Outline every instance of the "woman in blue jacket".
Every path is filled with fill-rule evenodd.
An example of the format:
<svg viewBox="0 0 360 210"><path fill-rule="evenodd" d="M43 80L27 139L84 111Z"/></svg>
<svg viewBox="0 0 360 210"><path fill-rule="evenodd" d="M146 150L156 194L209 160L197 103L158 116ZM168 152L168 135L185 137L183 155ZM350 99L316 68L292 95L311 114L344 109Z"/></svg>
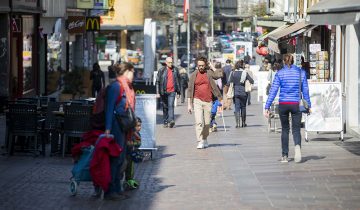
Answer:
<svg viewBox="0 0 360 210"><path fill-rule="evenodd" d="M107 87L106 95L105 116L105 134L109 135L110 134L114 135L115 141L123 150L118 157L114 158L110 158L111 175L112 179L109 188L108 192L105 192L104 199L115 200L121 200L127 198L122 192L122 188L120 185L120 181L124 175L123 171L126 167L125 162L126 148L126 144L127 132L122 130L115 116L115 113L124 113L127 108L135 109L135 95L134 91L132 87L132 83L134 76L134 68L132 64L128 63L123 63L114 67L116 75L116 80ZM120 92L122 93L120 96Z"/></svg>
<svg viewBox="0 0 360 210"><path fill-rule="evenodd" d="M270 107L280 87L279 102L279 112L282 129L281 139L282 145L282 155L281 162L288 162L289 140L289 116L291 112L292 124L292 130L295 148L295 157L294 155L295 162L301 162L301 120L302 114L299 109L299 103L301 96L299 95L301 86L301 90L303 96L311 109L311 104L309 94L309 90L305 71L292 64L294 63L292 54L286 54L283 59L284 65L282 69L277 72L273 81L265 107L265 116L269 118L270 111ZM301 79L301 84L300 86L300 77Z"/></svg>

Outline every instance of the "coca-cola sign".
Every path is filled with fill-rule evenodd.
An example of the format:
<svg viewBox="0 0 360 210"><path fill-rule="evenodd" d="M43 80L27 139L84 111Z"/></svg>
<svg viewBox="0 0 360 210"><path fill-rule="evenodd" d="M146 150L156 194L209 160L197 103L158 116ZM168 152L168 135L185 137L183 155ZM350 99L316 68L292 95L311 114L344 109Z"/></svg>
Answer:
<svg viewBox="0 0 360 210"><path fill-rule="evenodd" d="M80 33L84 33L86 29L86 24L85 26L86 20L87 19L83 16L69 16L68 19L67 24L68 22L67 27L68 33L73 34Z"/></svg>

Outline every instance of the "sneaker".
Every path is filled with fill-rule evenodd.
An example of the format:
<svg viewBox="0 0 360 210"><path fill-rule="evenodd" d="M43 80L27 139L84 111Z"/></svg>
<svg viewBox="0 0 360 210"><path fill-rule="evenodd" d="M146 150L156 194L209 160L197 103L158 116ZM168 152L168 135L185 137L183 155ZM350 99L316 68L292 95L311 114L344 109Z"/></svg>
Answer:
<svg viewBox="0 0 360 210"><path fill-rule="evenodd" d="M217 132L217 125L215 123L213 126L213 132Z"/></svg>
<svg viewBox="0 0 360 210"><path fill-rule="evenodd" d="M204 148L208 148L209 146L208 141L206 140L204 140Z"/></svg>
<svg viewBox="0 0 360 210"><path fill-rule="evenodd" d="M280 162L284 163L288 163L288 157L286 156L282 156L282 157Z"/></svg>
<svg viewBox="0 0 360 210"><path fill-rule="evenodd" d="M175 123L174 121L171 121L169 127L172 128L174 127Z"/></svg>
<svg viewBox="0 0 360 210"><path fill-rule="evenodd" d="M295 155L294 159L296 163L300 163L302 159L301 153L301 149L300 145L295 145Z"/></svg>
<svg viewBox="0 0 360 210"><path fill-rule="evenodd" d="M197 149L204 149L205 148L204 141L200 141L197 146Z"/></svg>
<svg viewBox="0 0 360 210"><path fill-rule="evenodd" d="M168 124L166 123L164 123L163 127L166 128L168 128Z"/></svg>

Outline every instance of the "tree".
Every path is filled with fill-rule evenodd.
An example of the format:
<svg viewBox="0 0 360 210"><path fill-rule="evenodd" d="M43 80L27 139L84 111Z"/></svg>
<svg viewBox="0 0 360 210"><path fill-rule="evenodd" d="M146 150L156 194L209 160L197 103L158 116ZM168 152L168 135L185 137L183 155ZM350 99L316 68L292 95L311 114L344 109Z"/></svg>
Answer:
<svg viewBox="0 0 360 210"><path fill-rule="evenodd" d="M151 18L154 20L162 21L164 20L168 20L174 16L175 6L162 0L148 0L144 1L144 14L145 18Z"/></svg>
<svg viewBox="0 0 360 210"><path fill-rule="evenodd" d="M251 15L257 15L258 17L262 17L267 15L267 7L266 2L262 2L262 3L257 4L253 6L252 5L251 11Z"/></svg>

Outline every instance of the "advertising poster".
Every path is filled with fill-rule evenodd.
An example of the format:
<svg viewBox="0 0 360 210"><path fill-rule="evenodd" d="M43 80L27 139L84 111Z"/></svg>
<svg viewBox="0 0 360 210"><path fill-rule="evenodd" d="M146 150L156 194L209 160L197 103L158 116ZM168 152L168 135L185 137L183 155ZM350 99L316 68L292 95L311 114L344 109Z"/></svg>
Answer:
<svg viewBox="0 0 360 210"><path fill-rule="evenodd" d="M139 95L136 95L136 100L135 111L136 115L140 117L142 121L142 128L140 132L141 136L141 145L140 149L147 150L151 150L155 149L156 143L155 137L156 117L156 107L157 103L156 98L156 94L143 94Z"/></svg>
<svg viewBox="0 0 360 210"><path fill-rule="evenodd" d="M312 113L307 117L306 124L306 131L321 131L338 132L342 131L342 102L341 87L341 83L335 82L328 82L324 83L309 83L309 90L310 98L312 105Z"/></svg>

